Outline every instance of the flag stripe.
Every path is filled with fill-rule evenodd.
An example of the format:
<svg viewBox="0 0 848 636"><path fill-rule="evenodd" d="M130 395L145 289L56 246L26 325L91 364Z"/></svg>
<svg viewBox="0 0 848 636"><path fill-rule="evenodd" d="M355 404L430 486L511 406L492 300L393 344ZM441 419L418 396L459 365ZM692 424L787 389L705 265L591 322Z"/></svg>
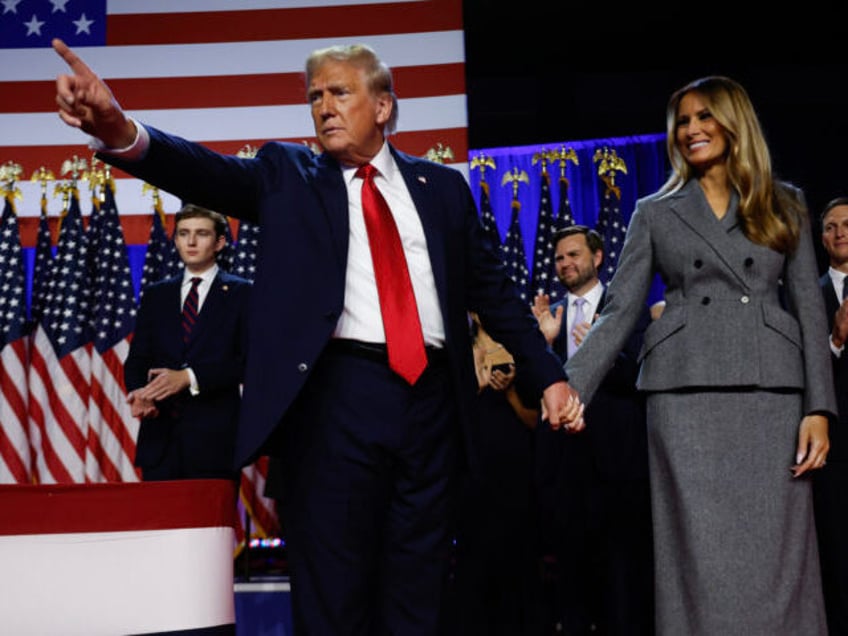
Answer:
<svg viewBox="0 0 848 636"><path fill-rule="evenodd" d="M122 106L128 110L207 108L276 105L298 105L302 108L306 102L303 72L293 73L269 73L225 75L210 77L185 76L181 77L153 77L134 79L113 79L108 81L114 93L120 96ZM465 90L464 64L458 63L444 63L399 68L393 71L396 93L406 99L445 94L463 94ZM0 103L0 113L50 113L51 118L56 119L55 108L51 107L55 98L55 81L11 81L1 83L4 98Z"/></svg>
<svg viewBox="0 0 848 636"><path fill-rule="evenodd" d="M241 38L260 40L313 38L338 38L351 35L352 28L360 39L386 33L409 33L461 28L462 22L461 4L452 0L423 0L419 2L409 2L323 7L312 7L157 14L111 14L107 16L107 45L115 45L223 42L230 40L235 32Z"/></svg>
<svg viewBox="0 0 848 636"><path fill-rule="evenodd" d="M61 417L63 410L61 400L57 399L47 366L57 367L57 362L48 338L39 325L36 333L30 361L29 388L30 439L33 446L37 451L35 464L32 469L38 483L76 483L70 471L60 458L60 451L54 447L54 442L60 442L62 448L69 449L64 437L58 438L52 436L54 413L58 410ZM41 352L46 352L50 359L46 361ZM67 412L63 419L67 420ZM46 411L41 405L47 406Z"/></svg>
<svg viewBox="0 0 848 636"><path fill-rule="evenodd" d="M3 371L0 375L0 454L0 483L28 483L30 479L30 470L31 460L27 429L26 378L26 338L20 338L5 346L0 353L0 361Z"/></svg>
<svg viewBox="0 0 848 636"><path fill-rule="evenodd" d="M76 51L94 71L109 82L124 79L141 79L155 77L217 77L221 76L289 73L302 74L306 57L317 47L339 44L353 44L361 42L357 37L350 38L226 43L107 47L74 47ZM366 40L392 70L393 76L404 67L464 63L464 35L461 30L397 35L391 34L375 36ZM34 82L54 81L57 74L67 72L67 67L51 48L41 49L3 49L4 64L0 69L0 88L5 88L6 83L15 81ZM40 105L39 111L46 112L50 105Z"/></svg>

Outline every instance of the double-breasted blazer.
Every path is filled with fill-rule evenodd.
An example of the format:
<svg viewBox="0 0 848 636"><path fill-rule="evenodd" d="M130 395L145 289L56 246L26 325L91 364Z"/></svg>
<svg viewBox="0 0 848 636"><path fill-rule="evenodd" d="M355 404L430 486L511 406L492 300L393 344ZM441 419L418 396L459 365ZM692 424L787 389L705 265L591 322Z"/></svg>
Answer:
<svg viewBox="0 0 848 636"><path fill-rule="evenodd" d="M343 308L349 233L347 192L338 162L325 153L317 155L304 145L276 142L265 143L253 159L218 154L198 144L149 127L150 145L143 160L128 162L104 154L101 159L184 199L260 225L261 236L250 316L249 348L235 461L246 465L267 450L267 442L277 427L299 410L291 407L332 335ZM540 396L545 387L566 377L561 365L549 351L529 308L521 302L496 250L484 237L473 197L463 174L452 168L390 149L403 177L422 222L445 329L445 348L449 358L453 385L467 444L473 444L473 418L476 384L467 311L476 311L488 332L514 354L524 384Z"/></svg>
<svg viewBox="0 0 848 636"><path fill-rule="evenodd" d="M240 400L240 387L243 377L247 345L247 311L251 286L248 280L219 270L209 289L187 345L183 344L181 320L181 297L182 273L151 285L144 292L137 316L135 329L124 368L124 381L128 392L147 385L150 368L192 369L201 391L193 397L187 389L158 403L158 416L141 420L134 463L142 469L156 465L170 444L180 444L186 473L200 476L212 473L226 474L232 467Z"/></svg>
<svg viewBox="0 0 848 636"><path fill-rule="evenodd" d="M809 221L804 217L799 245L790 256L747 240L738 221L738 197L734 193L725 219L719 220L712 211L698 182L692 179L677 192L663 196L653 195L639 200L629 224L618 267L608 289L607 304L578 351L565 366L584 402L591 398L632 329L647 298L655 272L660 274L665 285L666 306L660 318L648 326L639 359L641 365L637 386L643 391L668 391L690 388L730 387L804 391L804 412L823 411L832 417L836 409L826 337L827 327ZM801 191L783 183L789 196L802 197Z"/></svg>

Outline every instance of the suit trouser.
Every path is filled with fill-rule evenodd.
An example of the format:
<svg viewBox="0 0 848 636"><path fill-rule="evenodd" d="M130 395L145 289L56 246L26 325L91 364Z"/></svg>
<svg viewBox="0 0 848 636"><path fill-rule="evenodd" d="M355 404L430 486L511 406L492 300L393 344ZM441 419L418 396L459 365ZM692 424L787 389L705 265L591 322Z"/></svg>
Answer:
<svg viewBox="0 0 848 636"><path fill-rule="evenodd" d="M452 499L455 483L460 434L448 368L446 364L432 364L412 388L382 361L332 350L324 354L285 422L283 434L283 511L291 577L294 625L298 636L388 635L409 636L436 634L449 564Z"/></svg>
<svg viewBox="0 0 848 636"><path fill-rule="evenodd" d="M848 636L848 507L845 503L845 497L848 490L848 462L829 459L826 466L814 472L813 490L814 506L822 575L822 582L828 626L829 636Z"/></svg>

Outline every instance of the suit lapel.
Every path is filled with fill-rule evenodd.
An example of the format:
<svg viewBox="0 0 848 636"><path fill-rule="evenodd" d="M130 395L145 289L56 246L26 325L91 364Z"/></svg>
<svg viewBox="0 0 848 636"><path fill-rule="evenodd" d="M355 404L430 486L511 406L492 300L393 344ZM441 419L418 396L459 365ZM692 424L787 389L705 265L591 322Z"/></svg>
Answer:
<svg viewBox="0 0 848 636"><path fill-rule="evenodd" d="M444 253L444 241L440 238L441 232L439 217L440 206L434 192L435 184L431 183L431 176L421 170L421 162L413 161L407 156L399 152L390 144L390 150L403 177L420 219L425 236L432 269L437 290L441 292L447 289L447 259ZM444 293L439 293L440 304L443 304ZM441 309L444 313L447 309L442 305Z"/></svg>
<svg viewBox="0 0 848 636"><path fill-rule="evenodd" d="M703 192L695 179L691 179L672 199L670 205L671 210L705 242L725 265L743 285L747 285L742 267L751 246L747 240L738 240L743 237L738 221L738 195L732 191L730 204L725 218L720 220L715 215L709 205Z"/></svg>
<svg viewBox="0 0 848 636"><path fill-rule="evenodd" d="M317 157L312 165L307 170L307 176L310 180L313 189L321 201L323 210L327 223L328 232L334 245L334 253L344 266L346 262L349 237L349 213L346 187L338 163L324 152Z"/></svg>

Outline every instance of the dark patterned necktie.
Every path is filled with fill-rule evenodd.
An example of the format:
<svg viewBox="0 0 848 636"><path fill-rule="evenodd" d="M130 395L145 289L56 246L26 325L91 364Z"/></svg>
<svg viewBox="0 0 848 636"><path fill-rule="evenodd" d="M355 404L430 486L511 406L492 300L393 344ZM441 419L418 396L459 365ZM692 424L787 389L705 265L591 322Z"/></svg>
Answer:
<svg viewBox="0 0 848 636"><path fill-rule="evenodd" d="M362 205L379 297L390 367L410 384L414 384L428 365L419 315L405 256L397 227L387 204L374 182L375 168L369 163L357 169L356 176L364 179L362 190Z"/></svg>
<svg viewBox="0 0 848 636"><path fill-rule="evenodd" d="M193 277L191 280L191 287L183 305L182 314L182 324L183 340L184 344L188 344L192 330L196 322L198 313L198 287L203 278L198 277Z"/></svg>
<svg viewBox="0 0 848 636"><path fill-rule="evenodd" d="M842 298L843 302L847 297L848 299L848 275L846 275L843 279Z"/></svg>

